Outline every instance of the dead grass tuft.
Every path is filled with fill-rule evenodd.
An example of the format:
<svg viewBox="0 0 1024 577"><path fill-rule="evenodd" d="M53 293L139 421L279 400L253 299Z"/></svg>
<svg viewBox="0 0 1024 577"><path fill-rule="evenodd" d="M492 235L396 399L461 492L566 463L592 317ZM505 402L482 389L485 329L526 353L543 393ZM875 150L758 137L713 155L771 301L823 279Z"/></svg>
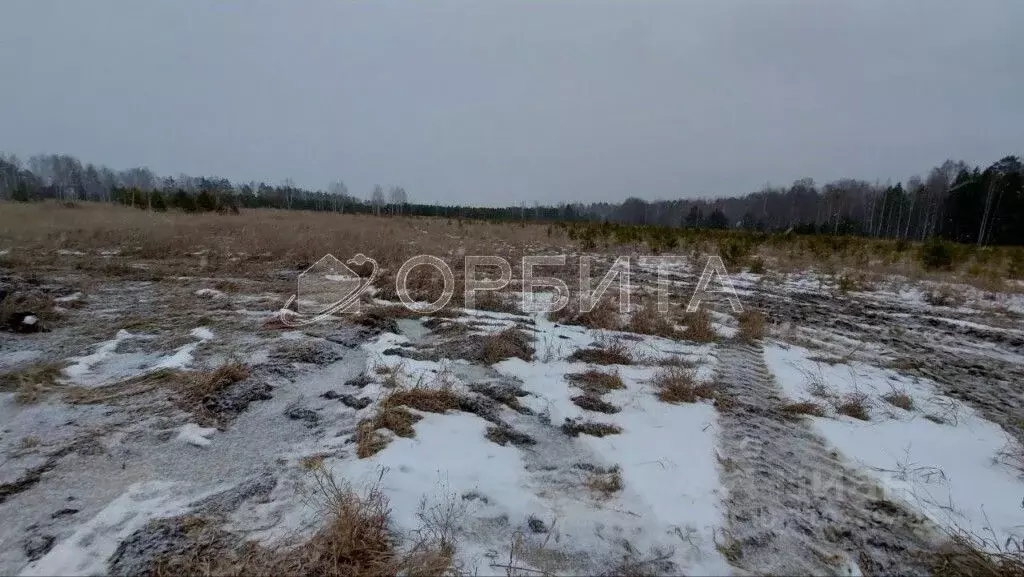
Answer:
<svg viewBox="0 0 1024 577"><path fill-rule="evenodd" d="M386 429L401 437L410 438L415 436L415 431L413 425L423 418L402 407L387 407L379 410L374 416L373 421L376 429Z"/></svg>
<svg viewBox="0 0 1024 577"><path fill-rule="evenodd" d="M382 450L389 444L390 440L381 430L386 429L400 437L410 438L415 436L414 424L422 418L410 411L406 407L426 412L441 413L459 408L459 399L449 388L438 388L416 387L416 388L395 390L382 400L373 417L363 420L357 425L354 437L358 458L365 458L373 455Z"/></svg>
<svg viewBox="0 0 1024 577"><path fill-rule="evenodd" d="M582 395L578 395L571 398L572 402L579 407L585 410L610 414L618 413L620 408L603 400L598 395L589 393Z"/></svg>
<svg viewBox="0 0 1024 577"><path fill-rule="evenodd" d="M179 390L187 386L191 381L192 375L184 371L172 369L161 369L134 376L112 384L95 387L68 387L64 389L66 402L77 404L87 404L110 403L142 394L150 393L160 387L175 390Z"/></svg>
<svg viewBox="0 0 1024 577"><path fill-rule="evenodd" d="M703 399L716 399L716 390L712 385L695 383L693 371L684 367L673 367L665 367L654 376L653 384L657 390L657 396L661 401L669 403L693 403Z"/></svg>
<svg viewBox="0 0 1024 577"><path fill-rule="evenodd" d="M710 314L704 309L700 309L695 313L687 313L684 318L684 322L686 327L682 334L682 338L692 341L699 342L713 342L717 340L718 336L714 330L711 321Z"/></svg>
<svg viewBox="0 0 1024 577"><path fill-rule="evenodd" d="M566 359L571 362L581 362L602 365L633 365L633 360L624 345L616 342L604 347L592 347L577 350Z"/></svg>
<svg viewBox="0 0 1024 577"><path fill-rule="evenodd" d="M390 438L380 431L385 428L400 437L411 438L415 436L414 424L423 418L400 406L382 407L377 410L372 418L362 420L356 427L354 438L357 448L357 457L362 458L369 457L384 449L390 443Z"/></svg>
<svg viewBox="0 0 1024 577"><path fill-rule="evenodd" d="M580 312L579 302L571 302L560 310L549 313L548 318L551 322L570 325L579 325L594 329L617 330L623 326L617 304L610 299L602 299L590 311Z"/></svg>
<svg viewBox="0 0 1024 577"><path fill-rule="evenodd" d="M365 495L359 495L348 485L336 483L329 474L320 469L315 476L327 501L327 507L330 517L325 527L295 553L294 558L286 560L286 564L297 571L283 571L289 574L354 575L377 575L390 574L396 560L395 541L389 528L390 507L387 498L378 485L369 488Z"/></svg>
<svg viewBox="0 0 1024 577"><path fill-rule="evenodd" d="M378 421L376 417L372 419L365 419L358 424L355 431L354 439L357 455L360 459L369 457L384 449L391 440L377 429Z"/></svg>
<svg viewBox="0 0 1024 577"><path fill-rule="evenodd" d="M486 290L488 291L477 291L475 295L475 301L474 305L477 310L516 314L521 312L515 303L514 299L507 297L496 291Z"/></svg>
<svg viewBox="0 0 1024 577"><path fill-rule="evenodd" d="M835 401L835 410L840 414L846 415L864 421L870 421L870 416L868 410L868 399L866 395L862 393L850 393Z"/></svg>
<svg viewBox="0 0 1024 577"><path fill-rule="evenodd" d="M615 466L608 470L596 470L589 473L586 482L587 487L601 498L606 499L610 498L623 489L623 483L619 466Z"/></svg>
<svg viewBox="0 0 1024 577"><path fill-rule="evenodd" d="M510 443L515 446L528 446L536 444L536 440L530 436L514 429L506 425L501 426L491 426L487 428L485 435L487 439L497 444L504 446Z"/></svg>
<svg viewBox="0 0 1024 577"><path fill-rule="evenodd" d="M950 307L954 307L963 305L967 299L964 293L947 285L940 285L940 286L923 294L924 301L933 306Z"/></svg>
<svg viewBox="0 0 1024 577"><path fill-rule="evenodd" d="M160 532L159 524L173 523L170 534L183 540L154 553L151 565L146 573L154 575L229 575L233 576L318 575L333 577L368 577L446 575L456 573L453 561L465 507L449 495L445 502L428 507L426 500L422 501L417 516L420 521L418 529L405 534L395 531L391 525L391 506L378 481L359 493L349 483L337 482L320 462L311 469L314 481L313 502L319 506L325 518L324 525L309 540L297 545L287 540L275 545L247 542L217 526L213 520L194 516L155 521L149 526Z"/></svg>
<svg viewBox="0 0 1024 577"><path fill-rule="evenodd" d="M402 306L394 306L379 306L360 314L353 319L354 323L371 329L378 332L388 332L398 334L400 331L397 324L396 319L409 317L405 316L412 312Z"/></svg>
<svg viewBox="0 0 1024 577"><path fill-rule="evenodd" d="M405 406L426 412L439 413L444 413L448 410L456 410L459 405L458 396L449 388L445 387L439 388L415 387L410 389L396 390L381 401L381 406L386 409L401 406Z"/></svg>
<svg viewBox="0 0 1024 577"><path fill-rule="evenodd" d="M28 366L21 369L0 374L0 392L16 392L15 400L22 404L31 404L37 402L45 394L56 386L66 364L62 362L40 362Z"/></svg>
<svg viewBox="0 0 1024 577"><path fill-rule="evenodd" d="M578 421L574 419L566 418L561 428L564 433L572 437L578 437L580 433L598 437L603 437L608 435L621 433L622 429L618 425L588 421Z"/></svg>
<svg viewBox="0 0 1024 577"><path fill-rule="evenodd" d="M225 417L218 406L217 397L230 386L249 378L250 370L246 365L236 362L229 362L211 371L185 371L174 369L161 369L134 376L112 384L96 387L64 387L66 402L77 404L115 403L121 400L163 389L173 392L175 402L181 409L191 412L201 424L221 426Z"/></svg>
<svg viewBox="0 0 1024 577"><path fill-rule="evenodd" d="M568 381L581 389L589 393L602 394L612 390L624 389L625 386L620 376L615 373L609 373L596 370L590 370L580 373L572 373L564 375Z"/></svg>
<svg viewBox="0 0 1024 577"><path fill-rule="evenodd" d="M759 311L748 309L738 316L739 328L736 338L745 342L751 342L759 340L763 338L765 334L766 316Z"/></svg>
<svg viewBox="0 0 1024 577"><path fill-rule="evenodd" d="M60 317L54 308L55 304L51 297L38 291L28 290L20 291L16 290L4 296L0 303L0 327L17 332L28 332L46 330ZM34 316L36 320L35 324L27 324L23 321L29 316Z"/></svg>
<svg viewBox="0 0 1024 577"><path fill-rule="evenodd" d="M186 385L183 393L184 401L199 404L208 397L216 394L233 384L249 378L250 372L247 366L237 362L229 362L211 371L196 372Z"/></svg>
<svg viewBox="0 0 1024 577"><path fill-rule="evenodd" d="M313 470L319 494L322 498L327 521L323 528L307 542L294 549L257 555L239 569L238 574L324 575L329 576L381 577L399 574L412 576L445 574L451 572L458 524L458 508L443 509L421 509L420 516L422 527L413 533L414 541L403 544L404 538L391 529L390 504L379 483L370 486L362 493L355 491L349 484L336 482L332 475L321 467Z"/></svg>
<svg viewBox="0 0 1024 577"><path fill-rule="evenodd" d="M894 391L882 396L882 399L892 405L907 411L912 411L914 408L914 402L912 397L901 391Z"/></svg>
<svg viewBox="0 0 1024 577"><path fill-rule="evenodd" d="M1005 545L999 544L1000 551L993 553L984 551L979 538L962 534L954 534L950 540L933 553L929 553L926 560L932 575L939 577L957 577L963 575L991 577L1024 577L1024 549L1019 544L1008 541Z"/></svg>
<svg viewBox="0 0 1024 577"><path fill-rule="evenodd" d="M787 417L795 417L799 415L808 415L820 417L825 416L825 412L822 406L812 402L804 401L785 404L780 407L780 411Z"/></svg>
<svg viewBox="0 0 1024 577"><path fill-rule="evenodd" d="M509 328L499 332L483 337L483 346L482 359L485 364L492 364L513 357L528 361L532 360L535 351L532 345L533 337L519 328Z"/></svg>
<svg viewBox="0 0 1024 577"><path fill-rule="evenodd" d="M624 330L636 333L654 335L672 339L676 339L680 337L680 331L676 328L674 324L667 319L667 315L658 311L654 301L648 301L638 311L634 312Z"/></svg>

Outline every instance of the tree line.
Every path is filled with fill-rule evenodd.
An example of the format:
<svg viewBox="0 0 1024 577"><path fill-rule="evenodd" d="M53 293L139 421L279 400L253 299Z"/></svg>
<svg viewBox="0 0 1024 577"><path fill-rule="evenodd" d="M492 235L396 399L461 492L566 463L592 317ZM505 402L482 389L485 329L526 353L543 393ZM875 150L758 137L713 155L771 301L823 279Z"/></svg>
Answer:
<svg viewBox="0 0 1024 577"><path fill-rule="evenodd" d="M264 182L233 182L223 177L159 177L143 166L117 172L107 167L82 163L72 155L33 155L25 164L17 156L0 154L0 199L20 201L55 199L66 202L85 200L118 203L150 210L216 211L236 212L241 208L271 208L385 215L404 215L511 221L589 221L673 227L786 231L813 234L854 235L921 241L936 238L963 243L1024 245L1024 168L1018 156L1006 156L983 169L950 159L921 175L894 184L844 178L819 186L810 178L799 179L789 186L767 186L756 192L730 197L647 201L633 196L620 203L564 203L557 205L482 207L412 203L402 186L375 186L365 200L352 195L342 181L333 182L324 190L303 189L288 179L277 185Z"/></svg>

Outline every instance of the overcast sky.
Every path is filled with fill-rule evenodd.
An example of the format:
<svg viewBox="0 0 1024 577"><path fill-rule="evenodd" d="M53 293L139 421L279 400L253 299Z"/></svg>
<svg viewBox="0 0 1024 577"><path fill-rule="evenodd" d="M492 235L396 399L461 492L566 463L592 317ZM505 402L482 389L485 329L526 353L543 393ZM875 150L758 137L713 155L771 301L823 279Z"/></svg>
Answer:
<svg viewBox="0 0 1024 577"><path fill-rule="evenodd" d="M1024 154L1024 3L1019 0L697 1L409 1L90 1L2 0L0 7L0 150L26 157L35 152L61 152L120 169L144 164L159 174L221 175L236 180L293 181L317 189L341 178L356 196L367 197L374 183L404 185L412 200L494 205L533 202L674 198L744 193L807 175L821 182L844 176L901 180L951 157L985 165L1007 154Z"/></svg>

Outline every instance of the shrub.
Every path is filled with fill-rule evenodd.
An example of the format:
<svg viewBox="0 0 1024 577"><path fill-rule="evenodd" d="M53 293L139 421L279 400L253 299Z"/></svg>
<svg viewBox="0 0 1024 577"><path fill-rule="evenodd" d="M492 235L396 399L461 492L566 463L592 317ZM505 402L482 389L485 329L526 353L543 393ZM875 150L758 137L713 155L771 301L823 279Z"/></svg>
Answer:
<svg viewBox="0 0 1024 577"><path fill-rule="evenodd" d="M685 319L686 327L682 334L683 339L698 342L714 342L717 338L717 334L712 326L709 313L704 309L700 309L695 313L687 313Z"/></svg>
<svg viewBox="0 0 1024 577"><path fill-rule="evenodd" d="M765 331L765 315L759 311L753 310L747 310L739 315L739 329L737 335L738 339L745 342L751 342L763 338Z"/></svg>
<svg viewBox="0 0 1024 577"><path fill-rule="evenodd" d="M952 267L954 256L953 248L948 244L937 239L933 239L921 246L918 257L925 269L932 270L942 269L947 270Z"/></svg>
<svg viewBox="0 0 1024 577"><path fill-rule="evenodd" d="M639 310L634 312L625 328L630 332L660 336L667 338L679 338L679 332L671 322L667 319L665 314L658 311L656 306L653 301L649 301Z"/></svg>

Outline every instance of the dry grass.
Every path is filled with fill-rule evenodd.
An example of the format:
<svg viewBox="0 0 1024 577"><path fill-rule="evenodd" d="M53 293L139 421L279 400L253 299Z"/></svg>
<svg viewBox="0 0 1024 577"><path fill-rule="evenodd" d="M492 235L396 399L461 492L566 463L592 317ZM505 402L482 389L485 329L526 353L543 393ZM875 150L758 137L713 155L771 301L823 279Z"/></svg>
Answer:
<svg viewBox="0 0 1024 577"><path fill-rule="evenodd" d="M386 448L391 440L377 429L379 422L376 416L374 419L367 419L362 421L357 425L353 439L356 445L356 449L357 457L361 459L369 457ZM412 416L408 411L404 412Z"/></svg>
<svg viewBox="0 0 1024 577"><path fill-rule="evenodd" d="M477 291L475 295L475 309L487 311L507 313L519 313L520 311L514 300L496 291L486 290L488 291Z"/></svg>
<svg viewBox="0 0 1024 577"><path fill-rule="evenodd" d="M357 426L354 437L358 458L366 458L375 454L386 447L391 439L382 433L380 429L386 429L400 437L410 438L415 436L413 425L422 418L403 407L380 407L372 418L362 420Z"/></svg>
<svg viewBox="0 0 1024 577"><path fill-rule="evenodd" d="M581 434L585 434L598 437L603 437L608 435L621 433L622 429L618 425L588 421L578 421L574 419L566 418L561 428L564 433L572 437L576 437Z"/></svg>
<svg viewBox="0 0 1024 577"><path fill-rule="evenodd" d="M765 334L765 315L759 311L748 309L741 313L738 319L739 323L739 329L735 338L745 342L751 342L759 340L763 338Z"/></svg>
<svg viewBox="0 0 1024 577"><path fill-rule="evenodd" d="M439 388L415 387L414 388L394 391L381 401L381 407L389 408L405 406L426 412L439 413L444 413L448 410L454 410L458 408L459 404L457 395L446 387Z"/></svg>
<svg viewBox="0 0 1024 577"><path fill-rule="evenodd" d="M589 473L586 482L586 487L596 494L601 498L606 499L610 498L623 489L623 483L619 466L616 466L606 471L602 470L596 470Z"/></svg>
<svg viewBox="0 0 1024 577"><path fill-rule="evenodd" d="M850 393L835 401L835 409L837 413L845 415L861 420L866 421L870 420L868 408L868 399L866 395L862 393Z"/></svg>
<svg viewBox="0 0 1024 577"><path fill-rule="evenodd" d="M509 328L499 332L483 337L482 359L485 364L492 364L513 357L528 361L532 360L535 351L532 345L533 337L521 329L515 328Z"/></svg>
<svg viewBox="0 0 1024 577"><path fill-rule="evenodd" d="M963 305L967 299L963 292L946 285L940 285L940 286L925 293L923 297L926 302L933 306L950 307L954 307Z"/></svg>
<svg viewBox="0 0 1024 577"><path fill-rule="evenodd" d="M359 494L349 484L336 482L330 473L321 468L314 471L320 494L324 495L328 522L310 541L280 558L275 569L277 574L377 577L396 575L422 576L447 574L451 573L462 509L452 499L429 508L424 500L417 515L421 526L411 533L411 540L395 533L390 526L390 504L378 482Z"/></svg>
<svg viewBox="0 0 1024 577"><path fill-rule="evenodd" d="M577 406L585 410L610 414L618 413L620 408L603 400L597 395L588 393L583 395L578 395L571 398L572 402Z"/></svg>
<svg viewBox="0 0 1024 577"><path fill-rule="evenodd" d="M662 368L654 377L653 384L657 390L657 397L664 402L671 403L693 403L703 399L709 399L713 400L717 397L715 388L711 384L695 383L693 371L684 367L673 367Z"/></svg>
<svg viewBox="0 0 1024 577"><path fill-rule="evenodd" d="M125 379L116 383L95 387L84 387L70 386L63 389L66 401L75 404L85 404L114 403L161 389L171 391L174 395L175 402L181 409L191 412L201 424L222 425L222 417L208 407L209 401L230 386L249 378L250 370L246 365L236 362L229 362L210 371L186 371L174 369L162 369L148 372Z"/></svg>
<svg viewBox="0 0 1024 577"><path fill-rule="evenodd" d="M615 342L604 347L592 347L577 350L566 359L571 362L581 362L602 365L632 365L634 361L623 344Z"/></svg>
<svg viewBox="0 0 1024 577"><path fill-rule="evenodd" d="M159 388L165 388L171 390L180 390L189 386L193 375L185 371L170 369L161 369L134 376L112 384L95 387L85 387L69 386L64 389L66 402L77 404L113 403L120 400L151 392Z"/></svg>
<svg viewBox="0 0 1024 577"><path fill-rule="evenodd" d="M569 303L561 310L549 313L548 319L553 322L563 324L583 326L594 329L619 330L622 326L622 321L617 302L610 299L603 299L598 301L591 311L581 312L578 300L570 299Z"/></svg>
<svg viewBox="0 0 1024 577"><path fill-rule="evenodd" d="M653 335L673 339L680 338L680 333L673 323L668 320L666 313L660 313L657 309L655 301L649 300L640 309L633 313L624 330L636 333Z"/></svg>
<svg viewBox="0 0 1024 577"><path fill-rule="evenodd" d="M398 388L401 384L401 373L405 363L400 363L396 365L377 364L374 368L375 373L383 377L383 387L391 389Z"/></svg>
<svg viewBox="0 0 1024 577"><path fill-rule="evenodd" d="M391 510L389 502L378 482L359 493L347 483L339 483L319 464L312 469L315 485L314 500L318 501L326 519L322 528L307 541L296 546L285 544L268 546L244 541L214 526L212 521L198 517L181 517L177 525L188 540L188 546L172 552L157 555L149 572L154 575L228 575L235 576L320 575L334 577L385 577L398 574L411 576L451 574L462 509L458 505L421 507L419 528L408 535L397 533L391 526Z"/></svg>
<svg viewBox="0 0 1024 577"><path fill-rule="evenodd" d="M173 211L161 213L108 204L81 202L73 210L52 202L34 203L0 202L0 240L18 249L3 258L11 266L51 267L65 265L73 259L77 268L103 273L123 268L131 278L141 274L158 277L173 274L194 275L199 267L207 274L234 278L271 277L282 268L303 269L342 246L346 252L334 255L344 260L359 252L375 258L383 268L394 272L405 259L418 254L452 255L470 242L478 254L496 254L516 264L525 252L567 246L567 235L559 228L552 229L549 237L547 225L525 223L517 227L498 223L437 218L393 217L266 209L244 209L237 216L213 213L189 214ZM80 250L88 254L66 258L55 253L59 249ZM159 260L161 266L146 269L132 266L148 259ZM97 254L99 250L121 249L120 255L106 258ZM456 272L460 265L450 262Z"/></svg>
<svg viewBox="0 0 1024 577"><path fill-rule="evenodd" d="M26 290L20 291L16 290L6 295L0 303L0 327L20 332L30 328L34 330L47 330L60 316L54 309L55 303L52 297L37 291ZM26 314L37 317L37 325L30 327L21 323Z"/></svg>
<svg viewBox="0 0 1024 577"><path fill-rule="evenodd" d="M44 395L55 388L66 364L62 362L40 362L28 366L21 369L0 374L0 392L16 392L15 398L18 403L25 404L35 403Z"/></svg>
<svg viewBox="0 0 1024 577"><path fill-rule="evenodd" d="M798 415L808 415L820 417L825 416L825 409L820 405L812 402L807 401L803 402L797 402L785 404L780 407L781 412L788 417L794 417Z"/></svg>
<svg viewBox="0 0 1024 577"><path fill-rule="evenodd" d="M718 336L714 330L711 321L710 314L704 309L699 309L696 313L686 313L684 320L686 327L682 334L682 338L688 340L698 342L713 342L717 340Z"/></svg>
<svg viewBox="0 0 1024 577"><path fill-rule="evenodd" d="M497 444L504 446L509 443L516 446L528 446L536 444L536 440L530 436L514 429L508 426L489 426L485 433L485 437L489 440Z"/></svg>
<svg viewBox="0 0 1024 577"><path fill-rule="evenodd" d="M406 407L426 412L441 413L458 408L458 398L449 388L414 387L416 388L395 390L383 399L372 417L361 421L356 428L354 437L358 458L365 458L373 455L382 450L389 444L390 440L381 430L385 429L400 437L410 438L415 436L414 424L422 418L409 411Z"/></svg>
<svg viewBox="0 0 1024 577"><path fill-rule="evenodd" d="M904 392L900 391L894 391L882 396L882 399L892 405L907 411L912 411L914 408L914 402L912 398Z"/></svg>
<svg viewBox="0 0 1024 577"><path fill-rule="evenodd" d="M333 477L321 471L316 477L325 496L330 517L324 528L289 558L282 559L290 570L282 572L289 574L348 575L378 575L393 574L393 564L397 559L395 548L396 544L389 527L390 508L387 498L378 486L373 486L363 495L359 495L349 486L335 483Z"/></svg>
<svg viewBox="0 0 1024 577"><path fill-rule="evenodd" d="M954 535L934 553L929 553L925 560L928 564L932 575L939 577L957 577L964 575L979 577L1024 577L1024 549L1017 543L1009 542L1002 544L997 544L998 552L992 553L983 550L984 539L960 533Z"/></svg>
<svg viewBox="0 0 1024 577"><path fill-rule="evenodd" d="M218 393L233 384L249 378L250 372L249 367L237 362L229 362L211 371L205 371L193 373L183 390L183 400L187 403L201 404L208 397Z"/></svg>
<svg viewBox="0 0 1024 577"><path fill-rule="evenodd" d="M625 386L620 376L616 373L610 373L597 370L589 370L581 373L571 373L565 375L566 379L571 383L587 392L597 394L602 394L612 390L624 389Z"/></svg>

